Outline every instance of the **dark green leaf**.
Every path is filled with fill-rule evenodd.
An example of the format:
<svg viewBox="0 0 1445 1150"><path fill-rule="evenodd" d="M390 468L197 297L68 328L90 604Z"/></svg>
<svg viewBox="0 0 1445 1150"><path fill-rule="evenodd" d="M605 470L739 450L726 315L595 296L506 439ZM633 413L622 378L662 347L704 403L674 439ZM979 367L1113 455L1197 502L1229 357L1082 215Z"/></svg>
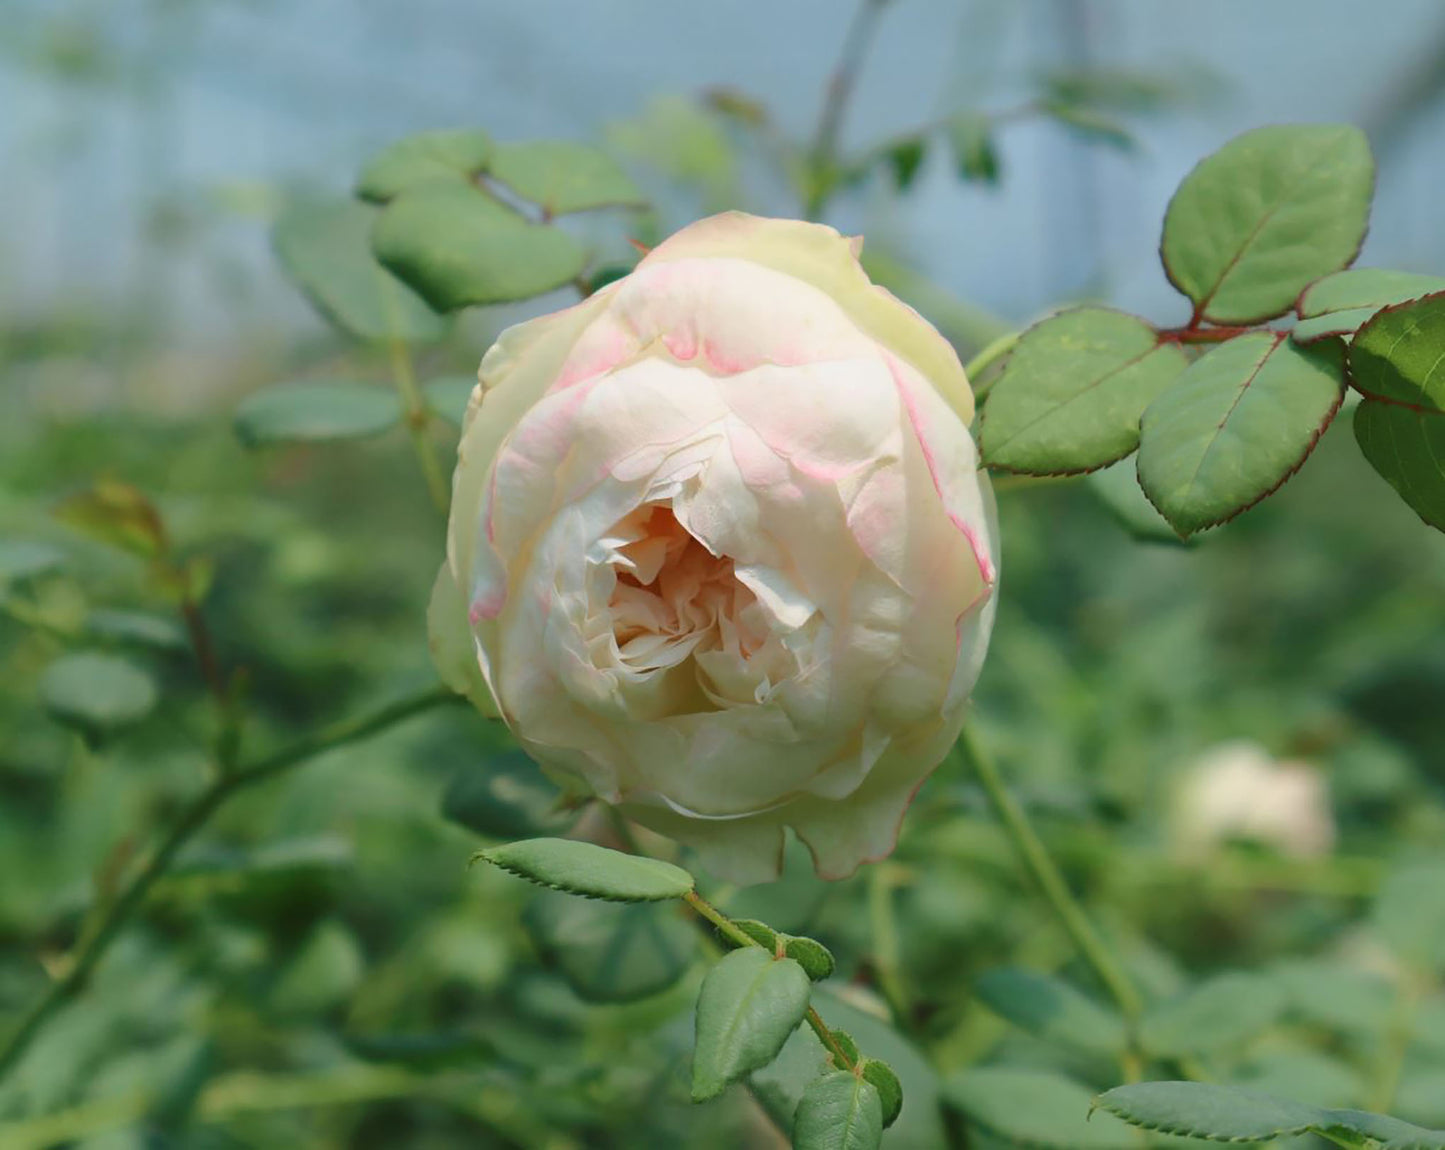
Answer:
<svg viewBox="0 0 1445 1150"><path fill-rule="evenodd" d="M540 206L551 216L606 206L644 206L647 199L612 157L591 146L564 141L537 141L497 145L489 167L489 175L501 182L522 198Z"/></svg>
<svg viewBox="0 0 1445 1150"><path fill-rule="evenodd" d="M1195 303L1198 316L1217 323L1252 323L1285 313L1310 283L1351 263L1364 237L1373 189L1374 166L1364 134L1350 125L1269 126L1240 135L1196 166L1184 180L1167 207L1161 253L1169 280Z"/></svg>
<svg viewBox="0 0 1445 1150"><path fill-rule="evenodd" d="M238 407L233 421L237 435L249 448L289 442L314 442L365 437L383 432L400 423L402 410L395 393L378 386L342 381L273 384L247 397Z"/></svg>
<svg viewBox="0 0 1445 1150"><path fill-rule="evenodd" d="M1236 1087L1190 1082L1147 1082L1116 1087L1096 1099L1100 1109L1146 1129L1222 1141L1268 1141L1276 1137L1307 1132L1324 1121L1325 1111Z"/></svg>
<svg viewBox="0 0 1445 1150"><path fill-rule="evenodd" d="M1354 433L1364 455L1371 465L1428 525L1445 532L1445 415L1420 411L1396 404L1367 399L1356 409L1353 424Z"/></svg>
<svg viewBox="0 0 1445 1150"><path fill-rule="evenodd" d="M63 656L48 667L41 678L40 693L46 709L58 721L96 736L136 723L146 716L158 702L156 684L148 673L128 660L113 655L90 652L80 652Z"/></svg>
<svg viewBox="0 0 1445 1150"><path fill-rule="evenodd" d="M293 206L278 219L272 233L273 245L286 272L327 318L349 333L367 340L431 341L442 337L447 325L413 291L378 264L371 250L371 234L379 213L377 208L351 200Z"/></svg>
<svg viewBox="0 0 1445 1150"><path fill-rule="evenodd" d="M904 139L890 146L886 152L886 158L894 179L895 184L900 191L905 191L911 186L926 156L927 144L925 137L918 136Z"/></svg>
<svg viewBox="0 0 1445 1150"><path fill-rule="evenodd" d="M1153 328L1135 317L1103 308L1085 307L1050 316L1025 333L989 393L981 419L980 442L985 464L1030 474L1059 474L1087 471L1115 461L1138 447L1141 414L1189 365L1178 344L1161 342Z"/></svg>
<svg viewBox="0 0 1445 1150"><path fill-rule="evenodd" d="M322 1014L345 1004L353 996L365 973L365 960L359 944L352 932L340 922L328 921L317 926L284 970L271 991L269 1005L278 1015L290 1019L296 1016Z"/></svg>
<svg viewBox="0 0 1445 1150"><path fill-rule="evenodd" d="M788 958L776 959L759 948L749 947L729 952L709 971L700 991L696 1014L696 1042L693 1061L692 1096L696 1102L717 1096L732 1082L771 1061L804 1018L809 1002L811 984L801 965Z"/></svg>
<svg viewBox="0 0 1445 1150"><path fill-rule="evenodd" d="M55 545L41 541L21 539L0 540L0 588L11 583L20 582L52 571L61 566L65 559L65 552Z"/></svg>
<svg viewBox="0 0 1445 1150"><path fill-rule="evenodd" d="M608 1003L630 1002L655 995L675 984L687 971L697 951L697 933L671 906L655 903L619 904L576 898L561 892L541 891L529 902L523 920L543 956L555 967L579 997L589 1002Z"/></svg>
<svg viewBox="0 0 1445 1150"><path fill-rule="evenodd" d="M378 202L389 201L409 188L436 180L467 182L483 171L492 152L492 142L485 133L474 129L429 131L408 137L391 144L366 164L358 180L356 192L362 198Z"/></svg>
<svg viewBox="0 0 1445 1150"><path fill-rule="evenodd" d="M473 861L482 860L535 883L585 897L616 901L648 901L683 897L693 889L694 879L687 871L665 861L629 855L587 842L554 838L534 838L478 851Z"/></svg>
<svg viewBox="0 0 1445 1150"><path fill-rule="evenodd" d="M1301 320L1291 332L1296 342L1307 342L1333 335L1350 335L1381 309L1445 289L1445 278L1379 269L1349 269L1323 278L1307 288L1296 305Z"/></svg>
<svg viewBox="0 0 1445 1150"><path fill-rule="evenodd" d="M422 392L428 407L432 412L457 428L462 428L469 402L477 386L476 375L441 376L427 381L422 385Z"/></svg>
<svg viewBox="0 0 1445 1150"><path fill-rule="evenodd" d="M486 837L505 839L560 832L576 821L577 811L564 809L558 806L559 792L530 757L520 752L512 752L466 768L453 778L442 798L442 813L444 817Z"/></svg>
<svg viewBox="0 0 1445 1150"><path fill-rule="evenodd" d="M784 948L786 956L798 962L803 968L811 980L815 982L825 980L833 974L836 965L834 957L827 947L813 939L804 937L785 936Z"/></svg>
<svg viewBox="0 0 1445 1150"><path fill-rule="evenodd" d="M733 924L749 937L754 940L770 953L774 952L778 933L765 923L752 919L732 919ZM726 946L730 948L736 948L736 943L726 936L719 933L718 938Z"/></svg>
<svg viewBox="0 0 1445 1150"><path fill-rule="evenodd" d="M1043 1039L1099 1054L1117 1056L1126 1046L1126 1033L1122 1018L1068 984L1046 975L1020 968L999 968L984 973L975 983L975 995L987 1006L1009 1022Z"/></svg>
<svg viewBox="0 0 1445 1150"><path fill-rule="evenodd" d="M1207 1054L1237 1046L1272 1026L1285 1008L1284 991L1270 978L1254 973L1230 972L1209 979L1173 998L1150 1008L1141 1021L1139 1034L1145 1048L1160 1056Z"/></svg>
<svg viewBox="0 0 1445 1150"><path fill-rule="evenodd" d="M1014 1143L1043 1150L1137 1150L1135 1134L1111 1115L1090 1115L1092 1100L1089 1090L1054 1072L1000 1066L969 1069L943 1080L942 1099L980 1127Z"/></svg>
<svg viewBox="0 0 1445 1150"><path fill-rule="evenodd" d="M1093 109L1060 100L1045 100L1040 109L1047 115L1089 139L1093 139L1124 151L1132 151L1137 144L1133 136L1121 123Z"/></svg>
<svg viewBox="0 0 1445 1150"><path fill-rule="evenodd" d="M903 1091L897 1075L887 1063L878 1059L869 1058L864 1060L861 1068L863 1078L872 1084L878 1091L882 1108L882 1123L884 1128L891 1127L900 1115L903 1104Z"/></svg>
<svg viewBox="0 0 1445 1150"><path fill-rule="evenodd" d="M874 1150L881 1145L883 1125L882 1108L878 1090L872 1083L845 1071L835 1071L815 1080L806 1090L799 1104L793 1127L793 1144L796 1150Z"/></svg>
<svg viewBox="0 0 1445 1150"><path fill-rule="evenodd" d="M1407 405L1432 414L1445 413L1445 327L1445 291L1383 309L1359 330L1349 349L1348 364L1351 381L1366 397Z"/></svg>
<svg viewBox="0 0 1445 1150"><path fill-rule="evenodd" d="M188 639L181 626L171 617L133 610L95 609L85 619L85 630L91 637L102 640L170 650L185 649Z"/></svg>
<svg viewBox="0 0 1445 1150"><path fill-rule="evenodd" d="M476 188L432 183L404 193L383 209L373 232L374 249L380 261L440 311L530 298L566 284L583 271L585 251L570 235L554 227L533 224Z"/></svg>
<svg viewBox="0 0 1445 1150"><path fill-rule="evenodd" d="M1136 462L1127 458L1107 467L1091 472L1085 476L1085 482L1125 531L1141 541L1158 542L1177 546L1188 544L1151 504L1139 486Z"/></svg>
<svg viewBox="0 0 1445 1150"><path fill-rule="evenodd" d="M975 113L962 113L950 119L948 129L956 167L960 176L967 181L996 184L1000 176L1000 162L993 138L991 121L985 116Z"/></svg>
<svg viewBox="0 0 1445 1150"><path fill-rule="evenodd" d="M1231 339L1194 362L1144 413L1138 467L1140 483L1153 505L1184 535L1227 521L1280 487L1303 463L1336 412L1343 396L1342 366L1339 346L1326 344L1300 349L1277 335L1258 333Z"/></svg>

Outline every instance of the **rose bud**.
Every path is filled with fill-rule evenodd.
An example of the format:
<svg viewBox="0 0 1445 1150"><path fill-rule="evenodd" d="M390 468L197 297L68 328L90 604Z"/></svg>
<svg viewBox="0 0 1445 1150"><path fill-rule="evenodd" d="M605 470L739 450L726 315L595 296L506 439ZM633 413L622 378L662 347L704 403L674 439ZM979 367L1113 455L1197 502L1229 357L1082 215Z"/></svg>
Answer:
<svg viewBox="0 0 1445 1150"><path fill-rule="evenodd" d="M993 499L969 433L973 396L953 347L919 315L869 280L857 260L860 245L821 225L727 213L687 226L648 254L633 272L573 307L507 329L483 359L458 453L446 555L430 613L433 650L446 681L504 720L521 745L565 789L615 804L626 817L695 849L704 868L741 883L776 877L787 825L809 846L820 876L838 879L892 851L909 801L956 740L991 632L998 565Z"/></svg>

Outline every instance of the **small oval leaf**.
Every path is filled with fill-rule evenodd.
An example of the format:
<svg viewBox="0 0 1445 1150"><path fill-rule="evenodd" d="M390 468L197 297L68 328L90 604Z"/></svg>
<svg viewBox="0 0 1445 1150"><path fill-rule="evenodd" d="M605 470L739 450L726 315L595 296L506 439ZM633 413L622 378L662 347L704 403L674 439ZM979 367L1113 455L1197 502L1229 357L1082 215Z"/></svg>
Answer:
<svg viewBox="0 0 1445 1150"><path fill-rule="evenodd" d="M771 1062L807 1013L811 984L800 964L788 958L776 959L758 947L746 947L727 953L707 975L700 990L696 1013L696 1041L693 1060L692 1095L696 1102L717 1096L733 1081Z"/></svg>
<svg viewBox="0 0 1445 1150"><path fill-rule="evenodd" d="M585 897L614 901L650 901L683 897L693 889L695 879L683 869L665 861L634 856L586 842L547 837L530 839L478 851L472 861L482 860L532 882Z"/></svg>
<svg viewBox="0 0 1445 1150"><path fill-rule="evenodd" d="M364 437L382 433L400 422L402 411L397 395L380 387L341 381L286 383L267 387L248 396L235 411L234 426L238 437L250 448L288 442L316 442Z"/></svg>
<svg viewBox="0 0 1445 1150"><path fill-rule="evenodd" d="M358 180L356 191L361 198L380 203L387 202L411 187L438 180L464 183L483 171L494 148L487 133L474 129L428 131L404 138L388 146L365 165Z"/></svg>
<svg viewBox="0 0 1445 1150"><path fill-rule="evenodd" d="M861 1069L863 1078L872 1084L878 1090L882 1108L882 1123L885 1128L891 1127L901 1113L903 1102L903 1091L897 1075L887 1063L877 1059L870 1058L863 1061Z"/></svg>
<svg viewBox="0 0 1445 1150"><path fill-rule="evenodd" d="M41 678L40 694L47 711L58 721L93 735L101 735L135 723L146 716L155 706L159 698L155 682L148 673L128 660L114 655L91 652L79 652L63 656L48 667Z"/></svg>
<svg viewBox="0 0 1445 1150"><path fill-rule="evenodd" d="M1069 310L1044 320L1025 333L987 397L980 424L980 442L985 464L1027 474L1065 474L1096 469L1120 458L1138 447L1140 418L1147 406L1185 370L1189 362L1177 343L1161 343L1157 332L1142 320L1111 309L1088 307Z"/></svg>
<svg viewBox="0 0 1445 1150"><path fill-rule="evenodd" d="M1281 336L1262 332L1241 336L1218 346L1193 363L1143 414L1138 479L1149 500L1181 534L1190 534L1234 517L1281 486L1303 463L1336 412L1343 397L1342 361L1338 344L1295 347Z"/></svg>
<svg viewBox="0 0 1445 1150"><path fill-rule="evenodd" d="M1434 276L1377 269L1349 269L1323 278L1305 290L1296 307L1301 319L1290 333L1295 342L1305 343L1330 336L1352 334L1383 308L1445 290L1445 278Z"/></svg>
<svg viewBox="0 0 1445 1150"><path fill-rule="evenodd" d="M1225 325L1258 322L1287 312L1308 284L1351 263L1364 237L1373 190L1374 166L1366 136L1352 125L1274 125L1245 133L1205 159L1186 176L1170 202L1165 217L1161 254L1169 280L1195 303L1197 317Z"/></svg>
<svg viewBox="0 0 1445 1150"><path fill-rule="evenodd" d="M804 1092L794 1119L793 1144L796 1150L875 1150L881 1145L884 1122L882 1104L878 1090L872 1082L845 1071L835 1071L813 1081Z"/></svg>
<svg viewBox="0 0 1445 1150"><path fill-rule="evenodd" d="M827 947L813 939L805 937L785 936L784 948L786 956L799 963L813 982L825 980L832 975L836 967L836 961Z"/></svg>
<svg viewBox="0 0 1445 1150"><path fill-rule="evenodd" d="M520 197L538 205L550 216L608 206L644 206L646 198L615 160L595 147L566 141L537 141L498 145L489 167L489 175L504 184Z"/></svg>
<svg viewBox="0 0 1445 1150"><path fill-rule="evenodd" d="M99 640L170 650L181 650L187 646L187 637L180 625L169 617L141 611L110 609L95 609L88 614L85 621L85 629L88 635Z"/></svg>
<svg viewBox="0 0 1445 1150"><path fill-rule="evenodd" d="M582 273L586 261L585 252L573 237L555 227L533 224L476 188L432 182L401 194L382 211L371 237L378 259L439 311L531 298L566 284Z"/></svg>

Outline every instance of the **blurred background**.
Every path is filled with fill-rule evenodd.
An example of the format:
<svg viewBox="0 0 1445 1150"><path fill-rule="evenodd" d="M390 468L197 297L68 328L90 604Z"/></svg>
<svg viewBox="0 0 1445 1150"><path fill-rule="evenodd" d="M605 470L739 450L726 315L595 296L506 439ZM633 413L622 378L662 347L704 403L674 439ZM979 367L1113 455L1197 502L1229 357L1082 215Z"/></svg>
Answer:
<svg viewBox="0 0 1445 1150"><path fill-rule="evenodd" d="M196 580L218 659L245 698L244 748L263 750L432 680L422 622L442 532L403 434L335 445L248 450L231 429L237 402L281 379L388 379L387 351L345 339L287 279L271 248L270 225L297 198L348 194L362 163L391 141L428 128L477 126L501 140L556 138L597 143L620 162L654 207L569 217L604 266L700 215L727 207L801 215L794 159L812 141L853 15L841 0L475 4L442 0L0 0L0 645L0 1040L66 965L103 906L206 779L208 702L174 609L143 562L56 519L56 506L99 480L143 491ZM1283 988L1253 1045L1209 1053L1215 1073L1336 1105L1374 1105L1445 1125L1445 1025L1397 1050L1396 961L1369 908L1393 868L1437 861L1445 825L1445 545L1363 464L1343 419L1282 495L1188 548L1133 538L1085 483L999 483L1006 581L994 649L978 695L978 725L1147 992L1164 997L1202 973L1251 966ZM646 928L532 895L506 876L464 870L479 837L526 833L546 809L500 731L472 716L448 712L319 760L230 803L185 853L80 995L0 1084L0 1148L777 1145L778 1083L691 1108L675 1066L690 1042L698 940L671 922ZM872 270L969 353L1062 302L1095 297L1169 324L1188 318L1156 258L1160 219L1182 175L1235 133L1270 122L1345 119L1368 131L1379 165L1375 213L1361 264L1445 273L1445 9L1432 1L1252 3L1218 0L1206 8L1100 0L891 0L869 28L836 148L847 172L825 208L828 223L866 235ZM885 1146L991 1146L990 1136L933 1107L938 1077L983 1060L1059 1067L1091 1087L1112 1085L1109 1068L1061 1056L1006 1028L969 994L972 975L1004 960L1065 968L1070 952L1026 887L961 764L949 761L925 791L896 858L845 884L818 884L797 858L776 888L718 894L733 912L822 937L840 956L848 1028L890 1050L913 1102ZM121 657L151 685L122 725L77 721L46 672L77 650ZM523 304L473 309L416 359L422 378L467 377L501 326L571 301L561 291ZM1238 785L1291 763L1278 818L1249 819L1205 798L1207 767L1232 745ZM464 803L456 787L479 774L525 781ZM449 454L455 434L439 419L427 434ZM1386 1054L1400 1063L1387 1092L1375 1071ZM1440 1004L1437 968L1419 1001Z"/></svg>

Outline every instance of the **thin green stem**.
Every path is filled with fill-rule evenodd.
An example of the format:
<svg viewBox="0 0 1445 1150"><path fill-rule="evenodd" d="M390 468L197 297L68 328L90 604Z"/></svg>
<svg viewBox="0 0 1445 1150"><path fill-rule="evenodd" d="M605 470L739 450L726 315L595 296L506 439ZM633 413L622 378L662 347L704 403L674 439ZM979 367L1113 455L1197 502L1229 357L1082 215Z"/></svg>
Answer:
<svg viewBox="0 0 1445 1150"><path fill-rule="evenodd" d="M1386 1114L1392 1109L1414 1034L1413 1020L1419 1003L1409 972L1402 974L1384 1037L1383 1050L1377 1062L1377 1071L1371 1092L1369 1109Z"/></svg>
<svg viewBox="0 0 1445 1150"><path fill-rule="evenodd" d="M460 697L444 687L434 687L335 725L264 758L220 776L186 806L179 819L141 869L121 891L73 957L68 972L51 986L0 1048L0 1081L13 1068L50 1019L82 991L109 947L144 902L155 884L169 869L182 849L224 804L240 790L269 779L333 749L365 739L404 720L431 709L458 701Z"/></svg>
<svg viewBox="0 0 1445 1150"><path fill-rule="evenodd" d="M979 382L982 375L990 366L1013 351L1021 336L1022 332L1012 332L996 338L973 356L965 367L965 374L974 391L975 400L983 399L992 386L992 379L986 383Z"/></svg>
<svg viewBox="0 0 1445 1150"><path fill-rule="evenodd" d="M873 964L877 986L888 1004L898 1026L905 1030L909 1029L912 1018L912 1005L900 973L900 949L894 912L892 871L887 864L877 864L870 869L868 877L868 897Z"/></svg>
<svg viewBox="0 0 1445 1150"><path fill-rule="evenodd" d="M429 435L430 415L415 377L407 345L401 338L393 337L388 344L393 379L404 408L404 420L415 449L425 482L434 505L444 516L448 512L450 495L446 478L436 452L436 447Z"/></svg>
<svg viewBox="0 0 1445 1150"><path fill-rule="evenodd" d="M1141 1013L1143 1004L1139 994L1088 919L1020 806L1006 788L991 757L984 751L972 729L966 727L960 738L960 745L1022 861L1084 959L1094 971L1126 1017L1132 1021Z"/></svg>

